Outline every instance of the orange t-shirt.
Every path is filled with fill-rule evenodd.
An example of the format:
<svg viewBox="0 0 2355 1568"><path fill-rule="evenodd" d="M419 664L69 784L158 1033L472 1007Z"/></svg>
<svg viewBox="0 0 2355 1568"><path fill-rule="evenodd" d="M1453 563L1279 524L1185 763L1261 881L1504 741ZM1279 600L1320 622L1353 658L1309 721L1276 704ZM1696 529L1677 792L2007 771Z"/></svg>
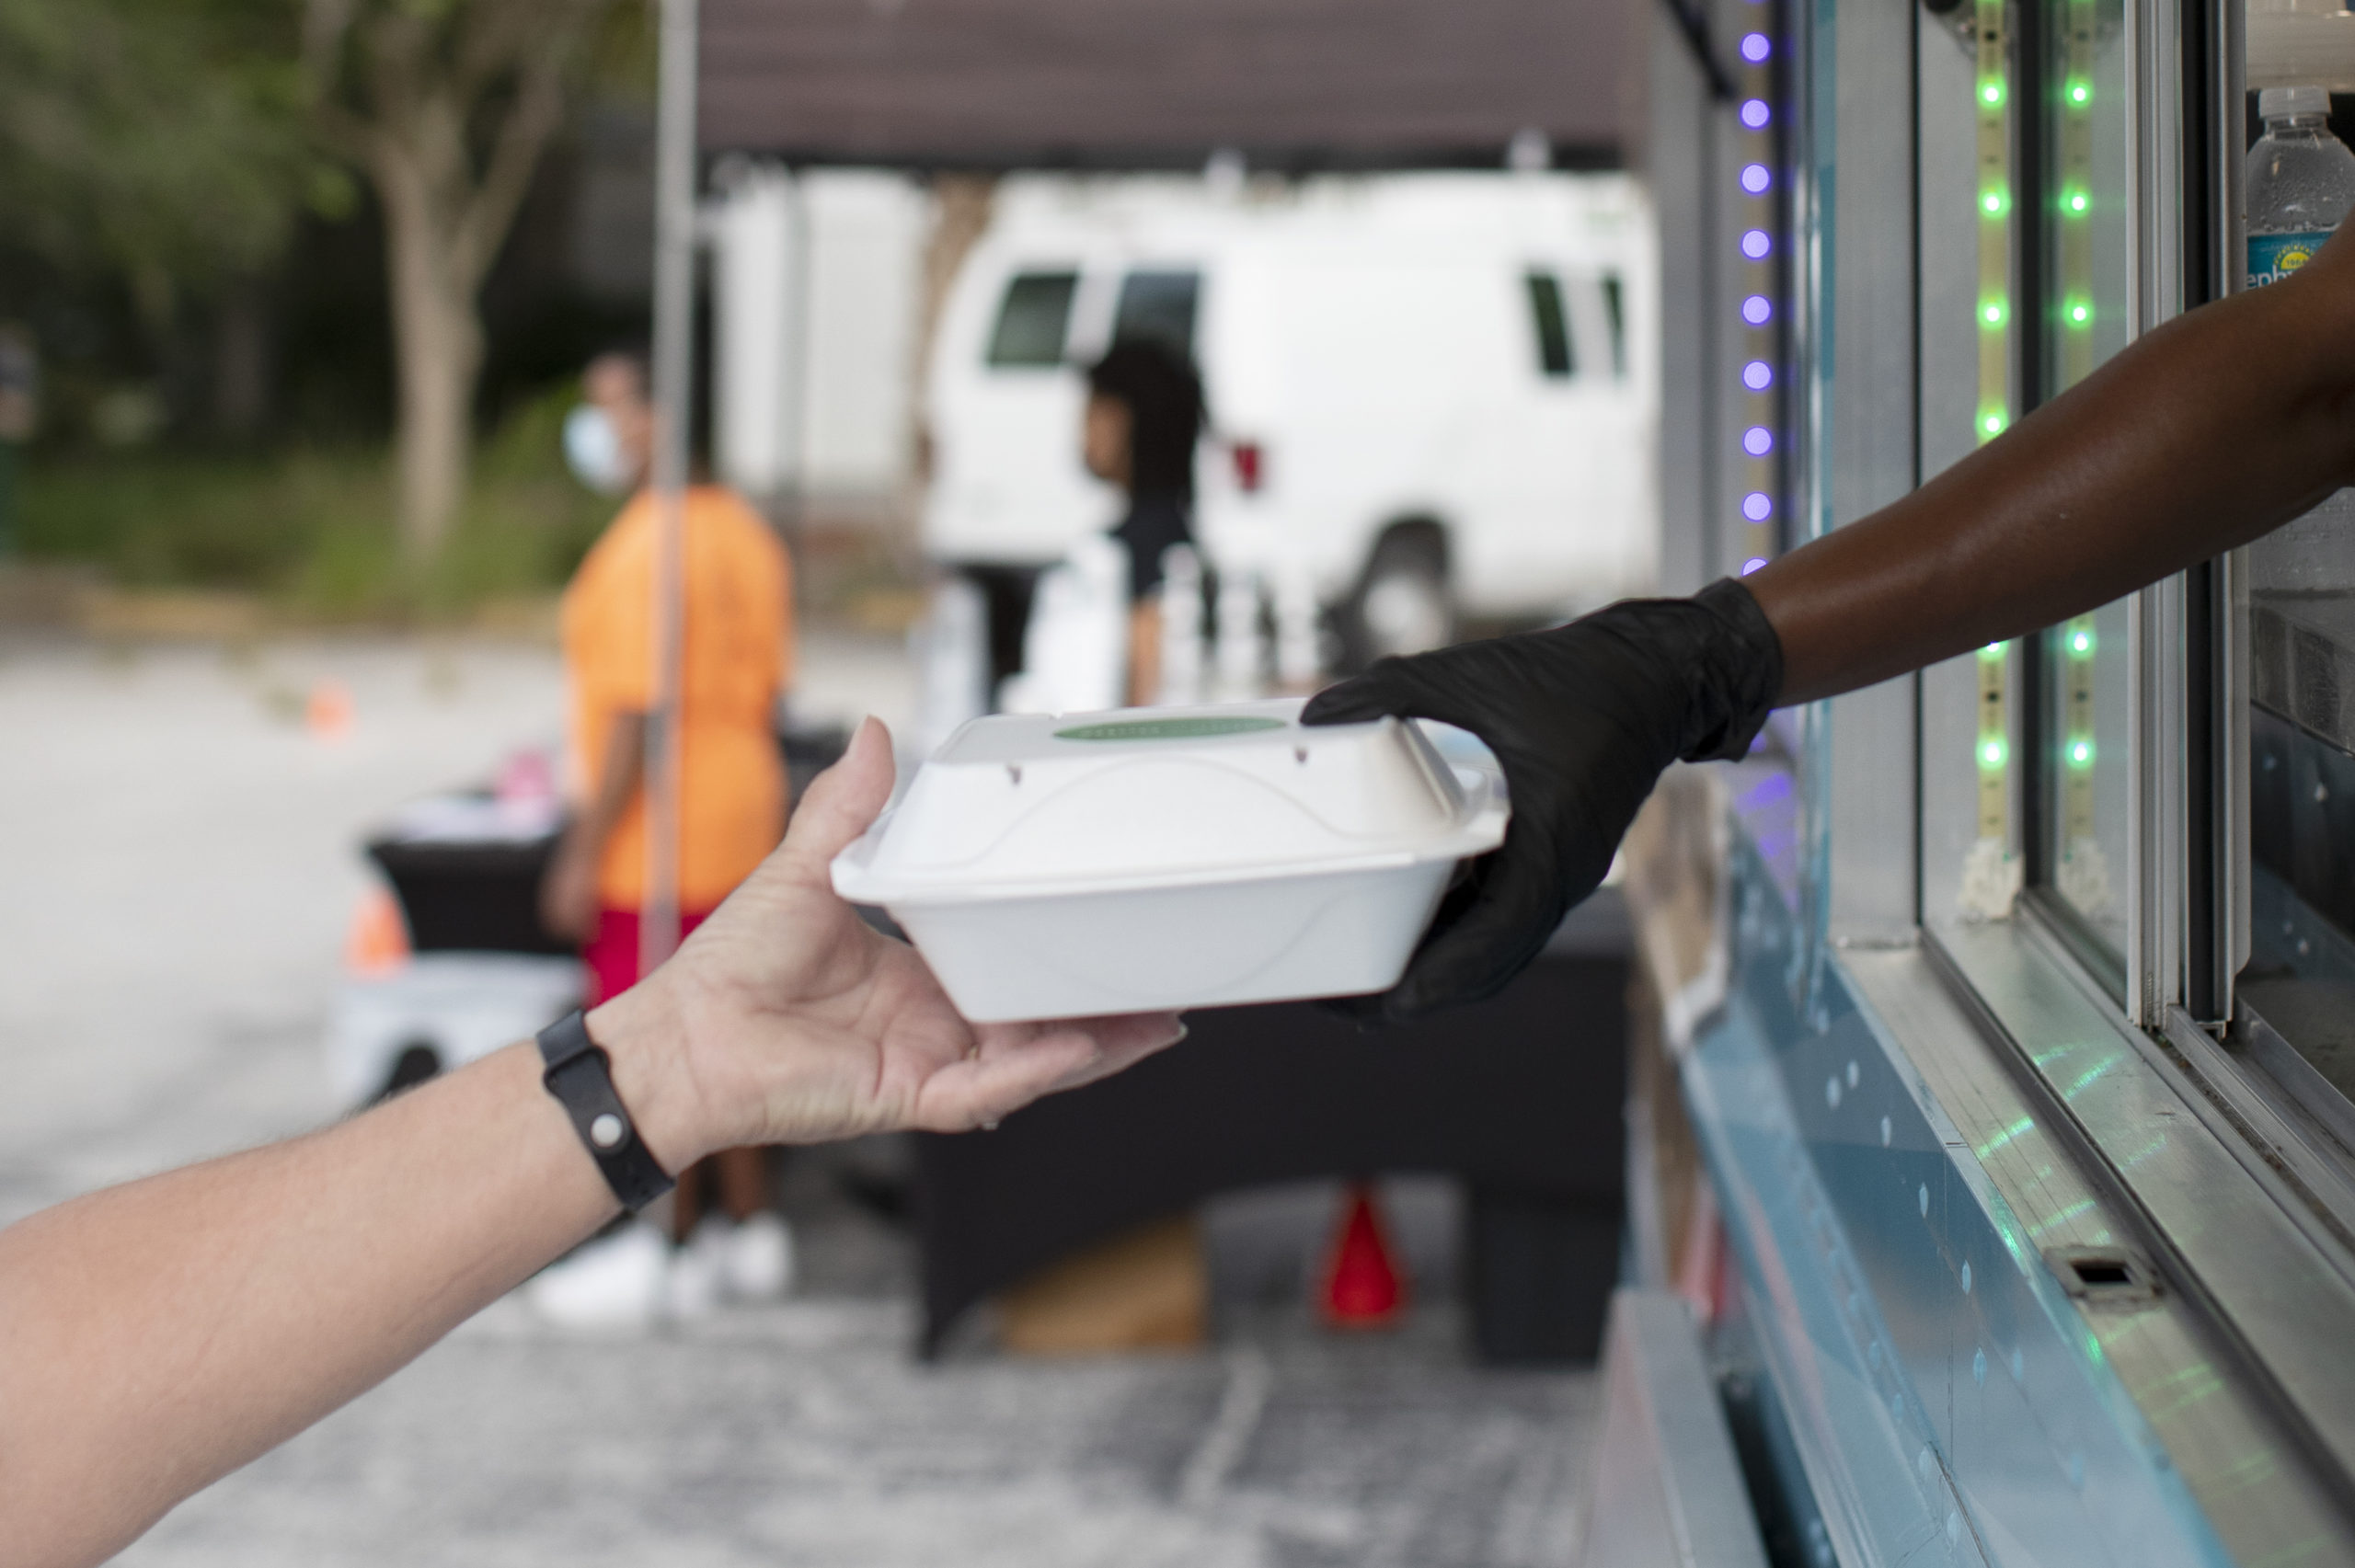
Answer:
<svg viewBox="0 0 2355 1568"><path fill-rule="evenodd" d="M783 830L787 785L775 729L775 702L790 671L789 561L773 529L740 498L721 486L691 487L684 502L684 617L678 899L683 911L714 908L775 847ZM586 556L562 598L561 632L572 705L571 740L577 778L593 794L615 715L649 712L654 701L652 594L656 537L652 494L643 490L629 502ZM637 910L645 902L647 830L642 790L605 844L597 879L601 901L608 908Z"/></svg>

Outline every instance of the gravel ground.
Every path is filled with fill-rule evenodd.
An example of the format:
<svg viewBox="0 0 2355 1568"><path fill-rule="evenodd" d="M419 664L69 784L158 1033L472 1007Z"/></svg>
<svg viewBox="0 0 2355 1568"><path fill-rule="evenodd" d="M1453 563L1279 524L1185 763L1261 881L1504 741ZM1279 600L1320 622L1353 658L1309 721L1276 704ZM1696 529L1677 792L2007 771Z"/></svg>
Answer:
<svg viewBox="0 0 2355 1568"><path fill-rule="evenodd" d="M785 1196L803 1246L803 1290L787 1302L635 1340L564 1335L504 1300L373 1393L178 1510L121 1561L161 1568L408 1564L1539 1564L1564 1556L1599 1393L1592 1376L1470 1370L1442 1291L1398 1334L1335 1342L1283 1310L1235 1317L1214 1354L1040 1364L973 1354L929 1368L910 1361L912 1261L899 1234L842 1196L839 1156L810 1155L788 1168ZM315 1126L339 1114L321 1072L318 1038L350 912L365 882L355 842L365 824L407 797L486 774L511 747L556 738L561 683L551 654L513 645L356 640L274 643L240 653L40 641L0 644L0 1222L97 1185ZM816 636L805 644L802 708L813 715L907 715L907 668L890 642ZM350 732L322 739L298 722L304 696L325 679L350 692Z"/></svg>

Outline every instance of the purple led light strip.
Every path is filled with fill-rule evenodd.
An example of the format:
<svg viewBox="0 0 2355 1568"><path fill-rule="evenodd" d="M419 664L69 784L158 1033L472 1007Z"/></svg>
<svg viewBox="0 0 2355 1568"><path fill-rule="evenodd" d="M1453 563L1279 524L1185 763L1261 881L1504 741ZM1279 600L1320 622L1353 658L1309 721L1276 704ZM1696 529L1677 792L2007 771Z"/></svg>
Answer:
<svg viewBox="0 0 2355 1568"><path fill-rule="evenodd" d="M1744 328L1739 374L1743 392L1742 415L1735 421L1740 451L1740 513L1744 526L1743 574L1763 567L1773 548L1772 526L1781 481L1775 455L1781 412L1776 394L1778 345L1774 331L1778 212L1773 195L1777 161L1774 74L1768 64L1775 52L1766 0L1752 0L1761 7L1760 24L1741 33L1736 48L1740 57L1737 151L1740 218L1734 225L1740 262L1739 314Z"/></svg>

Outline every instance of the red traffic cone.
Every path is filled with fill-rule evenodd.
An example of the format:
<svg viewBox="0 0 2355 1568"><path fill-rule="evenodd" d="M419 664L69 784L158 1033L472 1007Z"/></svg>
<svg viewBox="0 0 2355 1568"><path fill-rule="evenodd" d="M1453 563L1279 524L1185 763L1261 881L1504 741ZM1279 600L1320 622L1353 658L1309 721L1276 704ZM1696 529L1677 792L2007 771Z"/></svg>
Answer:
<svg viewBox="0 0 2355 1568"><path fill-rule="evenodd" d="M1319 1312L1328 1326L1350 1331L1389 1327L1398 1316L1407 1296L1403 1276L1394 1259L1393 1249L1368 1183L1351 1183L1343 1219L1323 1273Z"/></svg>

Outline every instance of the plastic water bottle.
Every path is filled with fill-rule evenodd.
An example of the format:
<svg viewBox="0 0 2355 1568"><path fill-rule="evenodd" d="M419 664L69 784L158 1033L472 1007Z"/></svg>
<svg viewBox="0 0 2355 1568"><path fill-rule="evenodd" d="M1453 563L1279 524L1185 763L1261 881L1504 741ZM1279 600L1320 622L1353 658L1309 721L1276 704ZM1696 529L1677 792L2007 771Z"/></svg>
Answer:
<svg viewBox="0 0 2355 1568"><path fill-rule="evenodd" d="M1001 712L1051 714L1101 711L1120 706L1127 680L1129 553L1126 544L1101 533L1075 539L1063 561L1040 577L1024 640L1024 670L1002 681L997 699Z"/></svg>
<svg viewBox="0 0 2355 1568"><path fill-rule="evenodd" d="M1223 702L1247 700L1263 695L1268 650L1260 625L1262 605L1259 578L1239 568L1222 570L1216 597L1213 656L1213 699Z"/></svg>
<svg viewBox="0 0 2355 1568"><path fill-rule="evenodd" d="M2247 286L2254 288L2275 282L2302 268L2324 244L2355 203L2355 155L2328 130L2329 96L2323 86L2264 88L2258 101L2266 131L2250 150L2246 162Z"/></svg>
<svg viewBox="0 0 2355 1568"><path fill-rule="evenodd" d="M1279 561L1272 583L1272 615L1275 630L1275 659L1278 685L1285 692L1304 694L1317 690L1322 662L1320 612L1314 578L1305 562L1288 558Z"/></svg>
<svg viewBox="0 0 2355 1568"><path fill-rule="evenodd" d="M1180 543L1166 548L1162 560L1160 687L1151 700L1163 704L1189 704L1201 701L1204 660L1203 645L1204 603L1202 572L1199 555L1191 546Z"/></svg>
<svg viewBox="0 0 2355 1568"><path fill-rule="evenodd" d="M928 755L962 724L991 710L987 604L978 585L959 574L945 578L933 589L926 614L909 631L910 645L918 673L918 709L913 734L904 738L919 756Z"/></svg>

